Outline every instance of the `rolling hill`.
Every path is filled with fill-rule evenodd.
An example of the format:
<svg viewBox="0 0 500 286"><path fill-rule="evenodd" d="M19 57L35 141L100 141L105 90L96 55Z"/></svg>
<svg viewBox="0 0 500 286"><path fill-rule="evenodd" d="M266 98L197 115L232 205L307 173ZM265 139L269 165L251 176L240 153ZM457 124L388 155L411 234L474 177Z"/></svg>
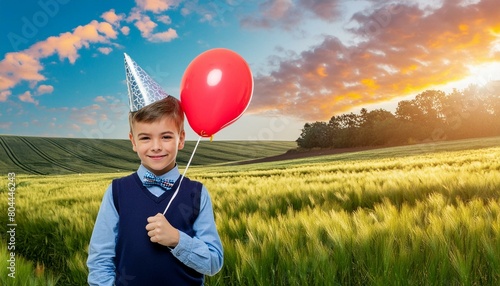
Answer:
<svg viewBox="0 0 500 286"><path fill-rule="evenodd" d="M22 174L35 174L39 175L58 174L91 173L134 171L140 162L136 154L132 149L130 141L122 139L94 139L37 137L0 135L0 172L4 174L11 172ZM199 145L191 165L207 165L249 160L282 154L292 148L296 147L296 143L289 141L214 141L202 140ZM186 164L196 143L192 141L187 141L184 150L179 152L178 161L180 165Z"/></svg>

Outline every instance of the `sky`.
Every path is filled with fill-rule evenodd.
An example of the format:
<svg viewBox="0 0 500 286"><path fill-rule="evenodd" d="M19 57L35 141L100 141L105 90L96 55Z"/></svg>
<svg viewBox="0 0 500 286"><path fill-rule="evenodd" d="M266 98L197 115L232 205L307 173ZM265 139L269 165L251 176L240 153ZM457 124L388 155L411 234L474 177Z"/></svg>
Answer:
<svg viewBox="0 0 500 286"><path fill-rule="evenodd" d="M481 85L500 78L500 11L497 0L409 0L389 1L367 0L226 0L211 1L155 0L116 1L104 0L40 0L14 1L0 0L0 134L59 137L128 139L128 100L124 63L124 52L140 65L168 94L179 97L182 77L190 62L201 53L214 48L227 48L241 55L251 67L254 83L254 91L249 107L237 121L215 134L214 140L296 140L306 122L328 121L332 116L350 112L358 113L361 108L372 110L379 108L394 112L399 101L410 99L427 89L439 89L447 92L454 88L461 89L470 84ZM186 122L187 141L199 138Z"/></svg>

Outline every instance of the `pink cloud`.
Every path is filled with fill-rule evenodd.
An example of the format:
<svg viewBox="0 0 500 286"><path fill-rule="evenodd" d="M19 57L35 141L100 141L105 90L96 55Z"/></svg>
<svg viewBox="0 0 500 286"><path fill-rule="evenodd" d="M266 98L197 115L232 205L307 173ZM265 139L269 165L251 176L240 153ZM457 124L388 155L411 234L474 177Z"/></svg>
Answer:
<svg viewBox="0 0 500 286"><path fill-rule="evenodd" d="M8 129L6 130L10 129L13 123L14 122L0 122L0 129Z"/></svg>
<svg viewBox="0 0 500 286"><path fill-rule="evenodd" d="M27 91L22 94L18 96L19 99L24 102L32 103L36 105L38 105L38 101L36 101L33 97L33 96L30 91Z"/></svg>
<svg viewBox="0 0 500 286"><path fill-rule="evenodd" d="M159 13L167 10L170 8L178 5L180 1L178 0L136 0L137 5L141 10L148 11L155 13Z"/></svg>
<svg viewBox="0 0 500 286"><path fill-rule="evenodd" d="M7 90L3 91L1 91L0 94L0 102L5 102L10 95L11 95L11 91Z"/></svg>
<svg viewBox="0 0 500 286"><path fill-rule="evenodd" d="M90 125L96 125L102 114L110 111L106 102L102 96L97 98L93 101L103 103L106 108L103 109L103 106L94 103L94 104L80 108L72 108L70 117L79 124Z"/></svg>
<svg viewBox="0 0 500 286"><path fill-rule="evenodd" d="M497 0L483 0L479 3L462 6L453 1L445 1L443 6L431 10L413 5L388 5L355 14L351 20L355 27L348 30L361 40L356 45L346 45L334 36L326 36L322 42L311 49L298 54L286 54L284 58L273 57L274 70L268 75L255 75L255 89L249 112L277 112L291 114L306 120L325 120L336 114L369 104L387 101L414 94L433 87L458 81L472 75L468 67L493 62L500 62L500 54L493 52L500 36L490 31L499 31L500 10L496 8Z"/></svg>
<svg viewBox="0 0 500 286"><path fill-rule="evenodd" d="M148 38L151 36L152 32L157 25L156 23L151 20L149 16L144 15L140 15L139 19L133 24L138 28L138 29L141 33L141 34L144 38Z"/></svg>
<svg viewBox="0 0 500 286"><path fill-rule="evenodd" d="M267 1L261 6L263 14L266 18L276 19L280 19L286 17L286 16L293 8L293 2L289 0L274 0L270 1Z"/></svg>
<svg viewBox="0 0 500 286"><path fill-rule="evenodd" d="M67 32L63 33L58 36L53 36L44 41L39 42L30 47L27 51L28 53L33 55L37 58L43 58L51 56L55 53L58 54L61 60L68 59L70 63L74 63L79 56L78 51L83 47L88 48L90 44L99 43L109 43L109 40L117 38L117 33L109 23L105 22L98 22L94 20L92 22L86 25L75 28L73 32Z"/></svg>
<svg viewBox="0 0 500 286"><path fill-rule="evenodd" d="M41 74L43 67L40 61L55 54L59 56L60 60L68 59L69 62L73 64L79 57L78 51L82 48L89 48L90 44L101 43L108 43L117 37L117 32L113 29L112 25L106 22L99 22L95 20L86 25L75 28L73 32L68 32L62 33L58 36L52 36L31 46L27 49L19 52L7 53L4 59L0 61L0 93L6 94L5 92L23 81L29 81L31 86L35 86L37 82L45 80L45 76ZM20 96L27 102L34 102L31 96L26 93Z"/></svg>
<svg viewBox="0 0 500 286"><path fill-rule="evenodd" d="M118 15L116 14L114 9L112 9L102 14L101 17L107 22L114 26L119 26L119 24L125 17L125 15L123 14Z"/></svg>
<svg viewBox="0 0 500 286"><path fill-rule="evenodd" d="M37 95L47 94L48 93L52 93L54 89L54 87L50 85L40 85L37 90Z"/></svg>
<svg viewBox="0 0 500 286"><path fill-rule="evenodd" d="M122 34L127 35L129 34L130 30L131 29L127 26L122 27L120 30L122 33Z"/></svg>
<svg viewBox="0 0 500 286"><path fill-rule="evenodd" d="M158 21L168 25L169 24L173 23L172 22L171 18L167 15L159 15L161 16L157 16L156 18Z"/></svg>
<svg viewBox="0 0 500 286"><path fill-rule="evenodd" d="M168 42L178 37L177 33L174 29L170 28L167 31L153 34L148 38L151 42Z"/></svg>
<svg viewBox="0 0 500 286"><path fill-rule="evenodd" d="M98 96L93 100L96 102L106 102L106 99L102 96Z"/></svg>
<svg viewBox="0 0 500 286"><path fill-rule="evenodd" d="M102 53L103 54L107 55L112 52L113 49L109 47L101 47L97 49L99 50L98 51Z"/></svg>
<svg viewBox="0 0 500 286"><path fill-rule="evenodd" d="M310 11L314 17L318 17L323 20L330 22L337 19L339 15L339 1L335 1L313 0L301 0L300 3L301 8L307 11Z"/></svg>
<svg viewBox="0 0 500 286"><path fill-rule="evenodd" d="M265 28L280 27L289 30L295 29L307 18L320 19L327 22L332 22L338 18L339 14L339 0L326 1L322 0L266 0L259 5L259 13L245 16L241 20L241 25L245 27L260 28Z"/></svg>
<svg viewBox="0 0 500 286"><path fill-rule="evenodd" d="M26 52L16 52L12 53L7 53L4 59L0 63L0 92L11 88L18 84L21 81L38 81L45 80L44 76L39 73L43 68L37 58L30 54Z"/></svg>
<svg viewBox="0 0 500 286"><path fill-rule="evenodd" d="M77 131L78 133L81 129L81 127L79 125L75 124L71 124L70 127L71 129Z"/></svg>
<svg viewBox="0 0 500 286"><path fill-rule="evenodd" d="M136 26L141 33L142 37L146 39L151 42L168 42L178 37L177 33L174 29L170 28L167 31L154 33L154 29L159 25L153 21L152 21L150 17L139 12L135 11L128 17L129 21L135 21L134 25Z"/></svg>
<svg viewBox="0 0 500 286"><path fill-rule="evenodd" d="M97 122L95 118L93 118L90 114L88 115L82 115L80 118L80 122L84 123L82 124L91 125L95 125Z"/></svg>

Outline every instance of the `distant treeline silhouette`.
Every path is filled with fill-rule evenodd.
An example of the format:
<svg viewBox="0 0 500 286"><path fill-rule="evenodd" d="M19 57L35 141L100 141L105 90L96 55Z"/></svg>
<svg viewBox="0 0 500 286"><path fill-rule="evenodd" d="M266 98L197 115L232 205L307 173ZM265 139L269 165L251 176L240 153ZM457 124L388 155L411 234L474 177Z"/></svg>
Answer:
<svg viewBox="0 0 500 286"><path fill-rule="evenodd" d="M334 116L327 122L306 123L300 136L296 141L299 147L306 148L343 148L354 147L409 144L500 135L500 81L495 81L481 87L473 85L461 90L454 89L450 94L437 90L428 90L421 93L411 100L400 101L394 114L383 109L368 111L364 108L357 114L351 113Z"/></svg>

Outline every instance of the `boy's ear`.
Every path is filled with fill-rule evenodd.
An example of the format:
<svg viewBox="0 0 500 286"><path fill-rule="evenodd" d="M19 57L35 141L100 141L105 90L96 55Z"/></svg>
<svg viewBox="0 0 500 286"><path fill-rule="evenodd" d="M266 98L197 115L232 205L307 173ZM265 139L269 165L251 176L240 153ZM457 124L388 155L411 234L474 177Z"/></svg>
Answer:
<svg viewBox="0 0 500 286"><path fill-rule="evenodd" d="M136 145L135 140L132 133L129 133L129 138L132 144L133 151L137 152L136 149Z"/></svg>
<svg viewBox="0 0 500 286"><path fill-rule="evenodd" d="M178 150L182 150L184 148L185 138L185 132L183 129L180 133L178 148Z"/></svg>

